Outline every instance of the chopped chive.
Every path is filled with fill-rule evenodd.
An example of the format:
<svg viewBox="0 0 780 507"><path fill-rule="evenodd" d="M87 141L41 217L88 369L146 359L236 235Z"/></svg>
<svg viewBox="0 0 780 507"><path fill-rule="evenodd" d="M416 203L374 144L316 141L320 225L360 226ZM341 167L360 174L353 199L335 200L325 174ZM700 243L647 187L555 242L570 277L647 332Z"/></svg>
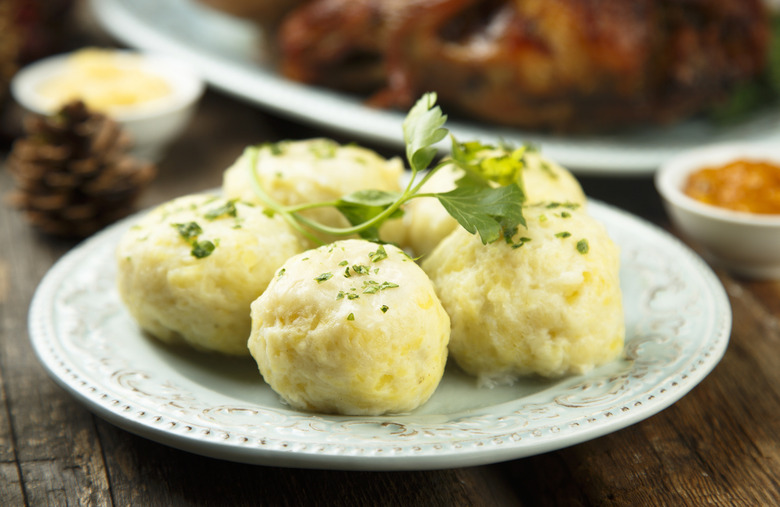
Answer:
<svg viewBox="0 0 780 507"><path fill-rule="evenodd" d="M326 272L319 275L314 278L318 283L321 283L331 278L332 278L333 274L329 272Z"/></svg>

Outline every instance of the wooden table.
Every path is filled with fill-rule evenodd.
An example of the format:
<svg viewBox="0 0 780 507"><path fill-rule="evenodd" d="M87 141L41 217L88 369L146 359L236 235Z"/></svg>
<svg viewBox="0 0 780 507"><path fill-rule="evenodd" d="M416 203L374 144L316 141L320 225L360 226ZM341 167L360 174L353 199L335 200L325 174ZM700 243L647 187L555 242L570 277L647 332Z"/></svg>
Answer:
<svg viewBox="0 0 780 507"><path fill-rule="evenodd" d="M147 440L115 427L89 412L47 376L28 342L27 313L33 292L46 271L76 243L48 238L33 231L17 212L3 206L0 213L0 505L442 505L780 505L780 283L748 282L717 271L731 301L734 325L727 353L713 372L684 398L662 412L625 429L579 445L533 457L484 466L428 471L388 472L325 471L245 465L198 456ZM237 101L210 91L185 135L174 145L159 167L160 175L138 204L145 208L179 195L219 186L223 170L248 143L324 135L339 138L334 132L323 132L275 118ZM650 178L580 178L588 195L616 205L663 227L670 228ZM0 173L0 190L4 195L14 184L4 169ZM372 146L385 154L396 154L391 148Z"/></svg>

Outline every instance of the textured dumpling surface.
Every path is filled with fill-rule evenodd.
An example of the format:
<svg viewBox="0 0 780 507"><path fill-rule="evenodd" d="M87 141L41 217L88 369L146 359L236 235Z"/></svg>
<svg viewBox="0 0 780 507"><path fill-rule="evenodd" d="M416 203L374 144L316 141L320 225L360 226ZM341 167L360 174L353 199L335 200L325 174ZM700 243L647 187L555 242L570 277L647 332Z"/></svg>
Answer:
<svg viewBox="0 0 780 507"><path fill-rule="evenodd" d="M279 266L291 256L303 250L300 240L280 217L268 218L260 208L203 194L182 197L166 203L151 211L125 233L116 250L119 292L129 311L141 328L164 342L173 343L185 342L199 349L238 355L248 355L246 341L250 331L249 305L263 292Z"/></svg>
<svg viewBox="0 0 780 507"><path fill-rule="evenodd" d="M254 171L264 191L272 198L283 205L293 205L331 201L356 191L369 189L396 191L400 189L400 179L404 169L400 158L385 159L372 150L355 145L341 145L332 140L318 138L298 141L282 141L261 146L254 161L252 155L254 148L246 150L223 175L223 194L229 198L238 198L250 202L261 203L253 191L251 171ZM301 214L328 226L341 227L349 225L345 218L332 206L307 210Z"/></svg>
<svg viewBox="0 0 780 507"><path fill-rule="evenodd" d="M525 165L522 172L523 183L526 194L526 205L544 202L574 203L582 206L586 205L586 196L579 182L570 171L550 159L545 157L539 151L530 151L525 154Z"/></svg>
<svg viewBox="0 0 780 507"><path fill-rule="evenodd" d="M265 381L293 407L313 411L354 415L373 415L411 411L428 400L441 380L447 358L450 323L429 279L418 265L397 247L360 240L344 240L293 256L281 267L265 292L251 305L252 330L248 345Z"/></svg>
<svg viewBox="0 0 780 507"><path fill-rule="evenodd" d="M622 352L625 333L619 277L619 252L601 224L578 207L540 204L525 208L527 229L521 227L512 244L500 241L483 246L478 237L459 228L446 238L423 263L452 322L449 354L464 371L477 377L481 385L509 384L519 377L532 374L550 377L587 372L594 367L617 358Z"/></svg>

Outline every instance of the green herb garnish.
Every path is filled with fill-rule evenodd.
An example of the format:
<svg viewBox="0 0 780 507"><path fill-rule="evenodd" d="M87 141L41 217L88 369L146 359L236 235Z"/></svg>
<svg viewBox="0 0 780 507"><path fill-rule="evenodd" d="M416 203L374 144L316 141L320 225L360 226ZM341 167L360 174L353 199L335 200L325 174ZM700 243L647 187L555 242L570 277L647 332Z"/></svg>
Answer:
<svg viewBox="0 0 780 507"><path fill-rule="evenodd" d="M178 231L180 235L183 238L188 241L200 235L203 231L201 227L195 222L189 222L185 223L172 224Z"/></svg>
<svg viewBox="0 0 780 507"><path fill-rule="evenodd" d="M520 175L525 164L524 155L529 148L525 146L515 150L500 149L477 142L460 144L452 137L452 158L432 165L438 151L435 145L445 139L450 132L444 127L447 118L436 104L437 96L433 92L422 96L410 110L402 125L408 164L411 171L409 182L403 192L390 192L375 190L362 190L333 201L284 206L272 199L263 188L255 169L262 146L248 147L246 161L254 192L268 209L269 214L279 214L295 229L314 242L323 243L318 234L345 237L356 234L365 239L380 242L379 227L388 219L400 217L405 203L416 197L436 197L450 214L470 233L479 235L484 244L512 236L519 226L525 226L522 208L525 198ZM455 190L441 193L424 193L419 190L437 170L451 163L464 170L465 175L457 181ZM351 225L347 227L326 226L300 214L301 211L319 207L335 207L345 216Z"/></svg>
<svg viewBox="0 0 780 507"><path fill-rule="evenodd" d="M208 240L202 240L200 241L195 241L192 246L191 254L195 257L200 259L208 256L215 250L216 246L214 243Z"/></svg>
<svg viewBox="0 0 780 507"><path fill-rule="evenodd" d="M235 200L229 200L223 205L208 211L204 215L205 219L213 220L222 216L237 217L237 210L235 204Z"/></svg>
<svg viewBox="0 0 780 507"><path fill-rule="evenodd" d="M376 251L369 253L369 257L372 262L377 262L387 258L388 256L385 249L383 245L379 245Z"/></svg>
<svg viewBox="0 0 780 507"><path fill-rule="evenodd" d="M363 294L373 294L386 289L395 288L399 287L399 285L392 282L385 281L381 283L373 280L368 280L363 282Z"/></svg>
<svg viewBox="0 0 780 507"><path fill-rule="evenodd" d="M526 243L531 241L531 238L525 237L520 237L516 242L512 243L511 247L514 249L520 248L521 247Z"/></svg>
<svg viewBox="0 0 780 507"><path fill-rule="evenodd" d="M318 283L321 283L332 278L333 274L329 272L326 272L319 275L314 278Z"/></svg>
<svg viewBox="0 0 780 507"><path fill-rule="evenodd" d="M355 273L360 274L366 275L370 274L370 270L367 266L363 265L353 265L352 268Z"/></svg>
<svg viewBox="0 0 780 507"><path fill-rule="evenodd" d="M191 247L191 255L199 259L209 256L216 249L216 244L208 240L198 240L199 235L203 233L202 228L195 222L188 222L186 223L182 223L172 224L177 230L179 234Z"/></svg>
<svg viewBox="0 0 780 507"><path fill-rule="evenodd" d="M284 154L284 149L283 142L279 142L275 143L268 142L261 145L260 148L267 148L271 154L271 155L275 156L279 156Z"/></svg>
<svg viewBox="0 0 780 507"><path fill-rule="evenodd" d="M588 253L589 249L589 244L587 240L588 239L582 239L577 242L576 247L578 252L582 254L584 254Z"/></svg>

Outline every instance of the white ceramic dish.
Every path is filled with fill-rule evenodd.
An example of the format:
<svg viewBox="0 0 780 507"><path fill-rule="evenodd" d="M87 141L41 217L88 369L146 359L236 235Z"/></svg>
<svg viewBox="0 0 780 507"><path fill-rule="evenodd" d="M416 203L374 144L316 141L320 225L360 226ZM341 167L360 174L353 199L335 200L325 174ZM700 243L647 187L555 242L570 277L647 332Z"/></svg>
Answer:
<svg viewBox="0 0 780 507"><path fill-rule="evenodd" d="M276 113L301 121L342 132L352 139L370 140L402 148L401 126L405 113L367 108L358 97L291 82L277 75L267 61L259 30L251 24L208 9L193 0L92 0L92 6L103 26L125 43L138 48L160 51L192 64L215 87ZM458 139L480 140L495 143L502 140L515 143L532 142L541 146L545 154L578 174L651 175L659 165L676 154L700 145L728 140L760 140L780 142L780 108L771 108L738 125L719 128L706 121L691 121L670 127L637 130L621 134L591 137L555 137L472 122L449 120L447 126ZM441 143L443 151L449 148L448 143Z"/></svg>
<svg viewBox="0 0 780 507"><path fill-rule="evenodd" d="M704 248L705 254L711 262L742 276L760 279L780 279L780 215L762 215L734 211L705 204L685 195L682 189L690 173L705 167L717 167L738 159L765 161L780 165L780 145L736 144L726 144L690 151L672 159L662 166L655 178L656 186L664 201L665 208L675 226L683 233Z"/></svg>
<svg viewBox="0 0 780 507"><path fill-rule="evenodd" d="M473 380L450 366L432 399L412 414L378 417L350 417L322 415L291 410L264 384L252 359L232 359L166 347L140 333L120 301L115 286L114 248L121 236L139 217L131 217L101 232L64 256L45 276L34 297L29 316L30 339L38 357L53 379L99 416L136 434L191 452L227 460L273 466L369 470L409 470L471 466L525 457L573 445L613 432L651 416L680 399L712 370L726 349L731 329L731 310L724 289L707 265L686 247L661 230L630 215L597 202L590 203L589 211L605 224L613 239L621 246L621 277L627 328L626 357L587 374L554 381L526 380L508 388L478 389Z"/></svg>
<svg viewBox="0 0 780 507"><path fill-rule="evenodd" d="M117 108L108 113L132 136L134 153L147 159L156 160L162 155L166 147L180 135L189 122L205 89L205 82L188 64L160 54L140 53L133 51L116 51L117 57L140 56L131 60L141 71L161 77L170 85L171 93L165 97L131 107ZM67 67L71 53L66 53L53 56L37 61L20 70L14 77L11 84L11 91L16 101L27 110L34 113L48 115L55 112L54 107L41 96L39 91L42 84L63 73Z"/></svg>

